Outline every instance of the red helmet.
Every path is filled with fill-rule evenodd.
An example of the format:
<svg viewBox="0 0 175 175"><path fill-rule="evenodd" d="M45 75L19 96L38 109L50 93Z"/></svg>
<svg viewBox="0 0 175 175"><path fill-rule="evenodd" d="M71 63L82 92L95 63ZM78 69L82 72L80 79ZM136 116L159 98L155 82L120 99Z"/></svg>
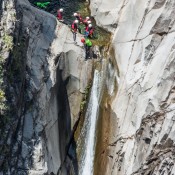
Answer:
<svg viewBox="0 0 175 175"><path fill-rule="evenodd" d="M81 38L81 42L84 43L85 43L85 39L83 38Z"/></svg>

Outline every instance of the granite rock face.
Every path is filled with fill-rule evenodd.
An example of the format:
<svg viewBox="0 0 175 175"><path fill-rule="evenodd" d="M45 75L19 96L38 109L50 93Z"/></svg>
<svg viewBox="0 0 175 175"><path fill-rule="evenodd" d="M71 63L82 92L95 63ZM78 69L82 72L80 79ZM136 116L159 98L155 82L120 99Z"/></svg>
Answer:
<svg viewBox="0 0 175 175"><path fill-rule="evenodd" d="M9 151L1 155L0 166L0 174L13 174L24 175L29 174L33 175L54 174L69 174L71 170L70 165L66 159L71 133L71 129L77 119L80 108L81 99L85 88L91 78L92 65L90 61L84 63L84 50L80 41L80 35L77 36L77 46L73 42L72 33L67 26L57 21L54 16L41 10L32 7L27 0L20 0L14 1L10 0L8 4L3 0L4 9L1 21L6 22L6 26L11 26L12 29L9 34L6 29L2 28L1 32L1 36L7 33L12 37L12 46L8 50L6 58L8 71L6 81L11 102L13 109L13 113L10 117L10 128L5 129L9 133L7 143L2 144L9 146ZM8 14L14 12L13 18L8 19Z"/></svg>
<svg viewBox="0 0 175 175"><path fill-rule="evenodd" d="M116 116L111 119L113 121L111 125L110 143L107 148L108 154L108 163L105 174L129 175L152 174L156 175L161 174L169 174L173 175L175 171L175 150L174 145L175 141L174 130L175 126L174 122L175 112L175 68L175 21L174 17L175 13L175 0L123 0L109 1L91 0L90 6L93 14L98 24L113 32L112 46L115 52L115 58L117 62L119 71L118 86L118 92L113 101L111 107Z"/></svg>

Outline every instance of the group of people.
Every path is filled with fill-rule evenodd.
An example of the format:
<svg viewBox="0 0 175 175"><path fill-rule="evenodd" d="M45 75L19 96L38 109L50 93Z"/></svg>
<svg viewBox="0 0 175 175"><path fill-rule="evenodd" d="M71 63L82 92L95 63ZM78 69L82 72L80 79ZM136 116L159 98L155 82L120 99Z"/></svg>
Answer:
<svg viewBox="0 0 175 175"><path fill-rule="evenodd" d="M87 59L91 58L91 51L92 43L89 38L92 38L94 33L94 27L92 25L92 21L91 23L90 17L87 16L84 20L81 15L79 14L81 13L74 13L73 15L75 18L71 25L71 29L73 34L73 39L75 44L77 43L76 40L76 36L77 32L81 33L85 35L84 36L81 40L81 41L84 45L86 53L85 59L87 60ZM63 21L63 10L61 7L57 12L57 18L59 21ZM78 26L80 25L84 25L84 32L82 33L82 29Z"/></svg>
<svg viewBox="0 0 175 175"><path fill-rule="evenodd" d="M86 17L84 20L81 16L80 13L75 13L72 15L76 18L75 19L72 24L71 27L72 31L76 33L77 32L78 32L82 33L81 28L80 30L79 24L84 24L85 31L84 33L85 37L89 37L92 38L94 33L94 26L93 28L92 23L89 17ZM59 21L63 21L63 10L61 7L57 12L57 18ZM76 41L76 37L74 37L74 41Z"/></svg>
<svg viewBox="0 0 175 175"><path fill-rule="evenodd" d="M75 18L72 23L71 26L71 31L72 29L74 43L77 44L76 39L77 31L85 36L82 38L81 37L81 41L84 45L86 55L85 58L86 60L92 57L91 55L92 51L92 43L89 39L94 37L94 26L93 28L91 20L88 16L83 19L80 13L74 13L73 15ZM35 2L34 4L39 7L42 8L46 9L50 3L50 0L46 1L48 2ZM63 16L63 8L60 8L57 12L57 19L62 22L64 21ZM81 29L82 25L84 29L84 30ZM62 0L61 1L62 3Z"/></svg>

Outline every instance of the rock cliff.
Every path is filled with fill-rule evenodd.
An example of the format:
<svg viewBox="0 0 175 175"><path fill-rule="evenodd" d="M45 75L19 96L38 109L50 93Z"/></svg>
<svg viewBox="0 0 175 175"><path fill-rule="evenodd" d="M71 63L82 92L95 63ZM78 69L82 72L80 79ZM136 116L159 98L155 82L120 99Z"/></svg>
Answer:
<svg viewBox="0 0 175 175"><path fill-rule="evenodd" d="M175 140L174 134L175 108L175 80L174 82L175 74L175 21L174 17L175 13L175 0L115 0L111 1L99 0L90 0L90 7L93 15L99 25L113 32L112 46L115 53L115 59L118 65L119 72L118 87L118 91L111 105L113 115L109 116L111 121L109 126L111 130L109 143L106 148L108 163L104 174L109 175L142 175L140 174L148 175L169 174L173 175L175 171L175 150L174 146Z"/></svg>
<svg viewBox="0 0 175 175"><path fill-rule="evenodd" d="M55 174L70 174L71 169L70 164L67 159L67 154L71 137L71 129L77 119L80 108L81 99L85 88L91 78L92 65L90 61L84 63L84 50L80 41L80 35L77 36L78 45L73 44L72 34L69 28L65 25L58 22L54 16L41 10L32 7L27 0L18 0L16 1L10 0L8 1L1 1L1 38L0 42L1 46L0 50L4 60L4 83L7 95L8 113L6 120L1 118L1 121L4 122L1 132L3 135L0 140L0 147L1 151L0 160L0 174L21 175L32 174L32 175Z"/></svg>
<svg viewBox="0 0 175 175"><path fill-rule="evenodd" d="M71 31L66 25L59 23L53 15L32 7L27 0L1 0L0 5L0 37L0 84L1 88L0 95L0 174L27 175L59 174L66 175L72 172L70 159L67 155L72 134L71 130L78 117L83 92L91 78L92 66L91 61L84 62L84 52L78 35L78 44L74 46ZM113 36L111 47L114 51L114 58L111 54L110 63L107 67L107 77L106 81L108 92L108 101L103 100L104 105L102 109L107 123L100 125L105 127L102 136L108 143L102 151L97 161L99 165L97 174L116 175L144 175L175 174L175 139L174 135L175 107L175 22L175 0L90 0L91 13L95 17L97 24L112 32ZM113 93L117 88L117 94Z"/></svg>

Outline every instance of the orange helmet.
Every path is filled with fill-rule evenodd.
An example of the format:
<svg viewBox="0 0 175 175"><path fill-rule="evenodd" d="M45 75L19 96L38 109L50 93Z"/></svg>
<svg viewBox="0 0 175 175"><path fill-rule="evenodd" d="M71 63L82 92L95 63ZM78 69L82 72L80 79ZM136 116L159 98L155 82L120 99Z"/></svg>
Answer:
<svg viewBox="0 0 175 175"><path fill-rule="evenodd" d="M81 38L81 42L84 43L85 43L85 39L83 38Z"/></svg>

